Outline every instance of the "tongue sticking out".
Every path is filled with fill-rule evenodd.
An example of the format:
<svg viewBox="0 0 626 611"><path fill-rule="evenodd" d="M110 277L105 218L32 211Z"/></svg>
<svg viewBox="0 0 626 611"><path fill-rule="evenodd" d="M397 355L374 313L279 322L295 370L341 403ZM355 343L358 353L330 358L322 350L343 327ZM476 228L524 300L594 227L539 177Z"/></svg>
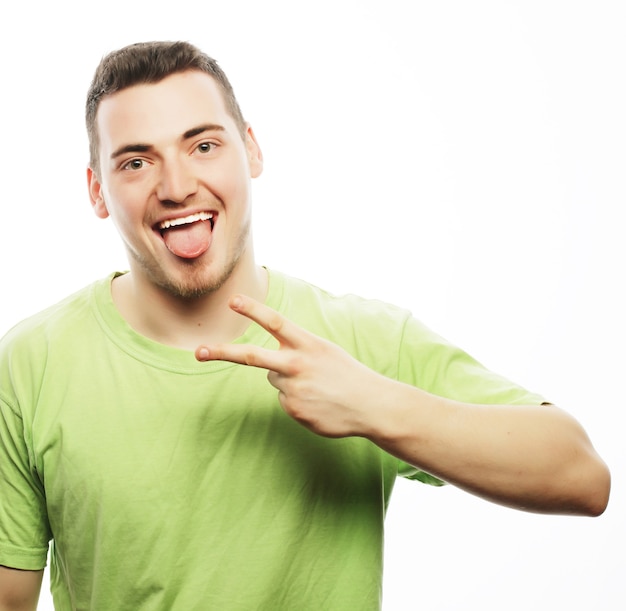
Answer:
<svg viewBox="0 0 626 611"><path fill-rule="evenodd" d="M209 249L212 241L212 235L211 222L207 220L205 221L198 221L170 228L163 231L162 235L167 248L175 255L182 258L194 258L200 256Z"/></svg>

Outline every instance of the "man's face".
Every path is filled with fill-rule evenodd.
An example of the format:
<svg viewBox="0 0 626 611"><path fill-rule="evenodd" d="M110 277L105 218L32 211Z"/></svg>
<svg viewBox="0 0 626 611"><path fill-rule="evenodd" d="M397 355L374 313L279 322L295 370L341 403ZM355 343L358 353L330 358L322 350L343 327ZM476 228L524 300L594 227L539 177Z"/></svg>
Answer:
<svg viewBox="0 0 626 611"><path fill-rule="evenodd" d="M103 218L111 216L127 248L131 271L135 276L174 295L187 298L205 294L217 289L239 268L254 265L250 229L251 206L250 179L259 175L262 169L261 153L250 128L243 139L234 120L227 112L220 89L210 76L197 70L170 75L158 83L133 86L103 99L99 107L96 119L100 142L100 177L88 171L90 195L97 215Z"/></svg>

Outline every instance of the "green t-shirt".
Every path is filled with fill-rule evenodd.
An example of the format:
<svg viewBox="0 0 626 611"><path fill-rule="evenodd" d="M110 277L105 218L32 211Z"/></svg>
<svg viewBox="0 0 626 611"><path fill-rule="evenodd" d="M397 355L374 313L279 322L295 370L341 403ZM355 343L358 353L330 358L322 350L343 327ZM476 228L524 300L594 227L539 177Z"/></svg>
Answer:
<svg viewBox="0 0 626 611"><path fill-rule="evenodd" d="M162 345L138 335L122 319L111 300L109 276L13 328L0 344L0 564L23 569L44 568L51 539L51 585L57 610L136 611L379 610L381 595L384 515L397 474L435 484L441 482L393 458L363 438L327 439L313 434L284 414L264 371L223 362L198 363L191 353ZM372 369L435 393L466 401L486 403L540 403L542 399L489 372L465 354L425 328L402 309L352 296L336 297L296 279L271 271L267 304L314 333L334 341ZM253 323L237 341L275 348L275 339Z"/></svg>

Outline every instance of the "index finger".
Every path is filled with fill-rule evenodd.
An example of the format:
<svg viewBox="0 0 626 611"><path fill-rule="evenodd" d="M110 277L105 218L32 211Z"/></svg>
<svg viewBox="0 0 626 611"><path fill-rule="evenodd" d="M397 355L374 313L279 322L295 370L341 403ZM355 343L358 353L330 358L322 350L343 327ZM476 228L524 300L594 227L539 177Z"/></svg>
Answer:
<svg viewBox="0 0 626 611"><path fill-rule="evenodd" d="M229 305L232 310L247 317L262 327L278 340L280 344L295 347L307 336L307 332L272 308L250 297L243 295L237 295L230 299Z"/></svg>

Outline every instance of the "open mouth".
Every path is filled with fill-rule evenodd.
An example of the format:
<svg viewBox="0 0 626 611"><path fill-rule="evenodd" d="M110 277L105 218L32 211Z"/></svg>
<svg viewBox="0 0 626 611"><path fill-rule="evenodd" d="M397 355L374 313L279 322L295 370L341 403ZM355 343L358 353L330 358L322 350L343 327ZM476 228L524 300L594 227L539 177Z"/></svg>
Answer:
<svg viewBox="0 0 626 611"><path fill-rule="evenodd" d="M213 230L215 223L216 213L203 211L182 217L164 220L156 226L155 230L159 232L167 248L176 256L187 259L195 258L201 255L209 249L213 238Z"/></svg>
<svg viewBox="0 0 626 611"><path fill-rule="evenodd" d="M214 225L214 214L211 212L200 212L184 217L165 220L160 223L158 227L161 233L165 230L176 227L178 227L200 221L209 221L212 229Z"/></svg>

